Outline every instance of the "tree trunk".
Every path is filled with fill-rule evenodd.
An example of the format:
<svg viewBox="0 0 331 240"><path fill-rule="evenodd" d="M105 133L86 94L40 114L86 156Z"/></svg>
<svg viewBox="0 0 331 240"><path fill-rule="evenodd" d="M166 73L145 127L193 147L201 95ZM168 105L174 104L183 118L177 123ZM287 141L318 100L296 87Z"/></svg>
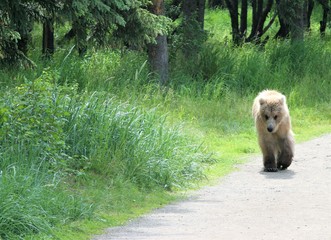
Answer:
<svg viewBox="0 0 331 240"><path fill-rule="evenodd" d="M205 0L197 0L197 21L199 22L202 32L204 28L204 22L205 4Z"/></svg>
<svg viewBox="0 0 331 240"><path fill-rule="evenodd" d="M232 36L233 42L237 45L239 45L241 41L240 31L239 31L238 8L238 0L226 0L226 3L229 10L231 21L232 32Z"/></svg>
<svg viewBox="0 0 331 240"><path fill-rule="evenodd" d="M303 19L304 15L304 3L299 2L294 8L294 15L290 24L291 36L291 41L303 41L304 39L304 23Z"/></svg>
<svg viewBox="0 0 331 240"><path fill-rule="evenodd" d="M183 0L182 4L183 18L181 27L183 36L183 52L184 56L188 59L195 59L197 54L199 51L204 40L204 36L205 36L203 28L204 26L204 20L205 0Z"/></svg>
<svg viewBox="0 0 331 240"><path fill-rule="evenodd" d="M252 19L251 30L249 35L247 38L247 20L248 0L241 0L240 23L239 20L239 5L238 0L225 0L230 13L232 32L232 37L234 44L238 45L244 42L252 42L259 43L262 36L270 27L273 23L276 17L276 14L272 17L268 24L266 28L263 28L268 15L271 11L274 0L269 0L265 1L261 0L251 0L252 15Z"/></svg>
<svg viewBox="0 0 331 240"><path fill-rule="evenodd" d="M55 49L54 44L54 36L53 21L48 19L43 23L43 37L42 50L42 54L46 57L47 57L51 56L54 52Z"/></svg>
<svg viewBox="0 0 331 240"><path fill-rule="evenodd" d="M244 37L246 35L247 29L247 8L248 8L247 4L247 0L242 0L241 12L240 19L240 35Z"/></svg>
<svg viewBox="0 0 331 240"><path fill-rule="evenodd" d="M322 4L323 10L323 17L321 22L320 20L320 32L321 36L324 36L325 34L325 32L327 24L327 19L329 10L329 6L327 0L325 4Z"/></svg>
<svg viewBox="0 0 331 240"><path fill-rule="evenodd" d="M276 32L275 38L287 38L289 35L290 31L290 27L288 23L287 23L283 13L283 10L281 6L281 2L280 0L276 0L278 15L278 16L280 27L277 33Z"/></svg>
<svg viewBox="0 0 331 240"><path fill-rule="evenodd" d="M259 43L262 36L265 32L270 27L273 22L275 17L272 18L269 23L267 28L265 29L264 30L264 25L268 15L270 12L272 8L273 2L273 0L268 0L264 8L263 7L263 1L259 0L260 1L253 0L252 3L252 29L250 35L247 39L248 42L255 41L253 42Z"/></svg>
<svg viewBox="0 0 331 240"><path fill-rule="evenodd" d="M84 17L80 17L74 20L73 19L72 27L75 33L76 41L76 47L78 51L80 57L83 57L87 51L87 24L88 26L87 21Z"/></svg>
<svg viewBox="0 0 331 240"><path fill-rule="evenodd" d="M161 85L165 85L168 81L169 76L168 75L168 54L167 37L162 35L158 35L156 39L156 44L149 44L148 47L148 53L149 61L151 68L152 72L156 73L159 77L160 86ZM163 15L164 13L164 0L153 0L153 5L151 9L151 13L158 15Z"/></svg>
<svg viewBox="0 0 331 240"><path fill-rule="evenodd" d="M267 17L271 10L273 5L273 0L268 0L266 5L264 9L261 12L261 13L257 28L257 36L260 37L264 34L264 24L267 18Z"/></svg>
<svg viewBox="0 0 331 240"><path fill-rule="evenodd" d="M251 4L252 6L252 23L251 34L250 38L251 37L256 34L257 30L258 21L257 6L257 0L252 0Z"/></svg>
<svg viewBox="0 0 331 240"><path fill-rule="evenodd" d="M19 50L20 51L25 55L27 55L28 49L28 45L30 37L29 34L20 33L20 38L17 42L17 46Z"/></svg>
<svg viewBox="0 0 331 240"><path fill-rule="evenodd" d="M280 27L277 33L276 32L275 38L279 38L283 39L288 37L290 32L289 30L289 26L288 26L280 15L279 14L279 19Z"/></svg>
<svg viewBox="0 0 331 240"><path fill-rule="evenodd" d="M182 3L182 9L185 21L192 21L190 20L196 21L198 22L202 30L203 30L204 26L204 20L205 4L205 0L183 0Z"/></svg>
<svg viewBox="0 0 331 240"><path fill-rule="evenodd" d="M307 11L306 22L305 20L306 24L306 28L309 32L310 31L311 21L310 21L314 6L314 1L312 0L308 0L307 7L308 8Z"/></svg>

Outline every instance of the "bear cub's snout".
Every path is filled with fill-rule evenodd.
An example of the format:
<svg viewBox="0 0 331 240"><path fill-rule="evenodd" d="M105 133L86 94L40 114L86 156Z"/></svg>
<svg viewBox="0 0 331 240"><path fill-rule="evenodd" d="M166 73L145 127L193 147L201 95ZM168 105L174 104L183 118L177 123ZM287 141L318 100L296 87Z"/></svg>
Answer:
<svg viewBox="0 0 331 240"><path fill-rule="evenodd" d="M273 130L273 127L272 126L268 126L267 129L271 134Z"/></svg>

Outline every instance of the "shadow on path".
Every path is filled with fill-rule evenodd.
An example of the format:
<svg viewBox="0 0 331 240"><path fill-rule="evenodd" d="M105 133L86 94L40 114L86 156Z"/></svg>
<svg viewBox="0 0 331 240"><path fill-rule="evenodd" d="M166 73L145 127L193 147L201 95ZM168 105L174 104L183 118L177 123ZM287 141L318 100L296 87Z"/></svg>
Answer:
<svg viewBox="0 0 331 240"><path fill-rule="evenodd" d="M262 169L260 172L260 174L265 176L265 178L270 179L284 179L284 180L288 179L292 179L296 176L294 175L297 173L292 170L288 170L290 169L283 170L276 172L266 172Z"/></svg>

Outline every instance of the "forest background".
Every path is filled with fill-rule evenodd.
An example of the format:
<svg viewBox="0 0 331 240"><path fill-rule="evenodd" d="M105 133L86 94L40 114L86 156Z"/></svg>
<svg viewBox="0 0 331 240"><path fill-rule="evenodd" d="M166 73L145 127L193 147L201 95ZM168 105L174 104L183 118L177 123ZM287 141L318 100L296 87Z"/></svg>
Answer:
<svg viewBox="0 0 331 240"><path fill-rule="evenodd" d="M185 191L207 183L231 171L250 154L259 152L251 112L252 101L258 92L266 88L279 90L287 96L297 142L331 131L331 54L328 1L297 0L293 1L231 0L222 1L188 0L95 0L91 1L81 0L1 0L0 5L0 180L0 239L85 239L107 227L121 224L129 219L182 196Z"/></svg>

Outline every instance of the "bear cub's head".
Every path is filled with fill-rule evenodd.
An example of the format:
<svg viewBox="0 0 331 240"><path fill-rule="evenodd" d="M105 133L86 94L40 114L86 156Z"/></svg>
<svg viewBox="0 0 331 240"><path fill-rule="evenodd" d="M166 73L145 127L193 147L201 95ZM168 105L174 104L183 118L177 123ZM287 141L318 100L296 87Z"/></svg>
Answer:
<svg viewBox="0 0 331 240"><path fill-rule="evenodd" d="M284 95L280 94L278 95L277 95L262 97L259 99L260 109L260 118L264 121L266 128L268 132L273 133L277 132L279 125L283 119L283 116L286 115L286 99Z"/></svg>

